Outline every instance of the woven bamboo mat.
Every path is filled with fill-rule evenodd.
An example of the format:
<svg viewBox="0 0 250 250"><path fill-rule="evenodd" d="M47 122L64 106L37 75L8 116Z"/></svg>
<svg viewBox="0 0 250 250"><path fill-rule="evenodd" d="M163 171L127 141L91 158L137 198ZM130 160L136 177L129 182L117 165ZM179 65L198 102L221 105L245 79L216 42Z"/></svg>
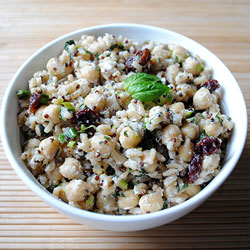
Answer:
<svg viewBox="0 0 250 250"><path fill-rule="evenodd" d="M231 0L197 1L199 0L180 1L172 0L168 1L138 0L77 1L73 0L67 1L32 0L26 1L6 1L0 0L0 102L11 78L21 64L34 52L39 48L56 37L77 29L93 25L117 22L130 22L154 25L179 32L201 43L221 58L234 74L238 81L243 92L249 109L250 101L250 1L246 0L235 1ZM150 230L132 233L125 233L100 231L76 223L62 215L42 201L28 189L15 173L6 158L1 144L0 147L0 249L250 249L250 143L249 135L244 152L232 175L212 197L196 210L184 217L170 224Z"/></svg>

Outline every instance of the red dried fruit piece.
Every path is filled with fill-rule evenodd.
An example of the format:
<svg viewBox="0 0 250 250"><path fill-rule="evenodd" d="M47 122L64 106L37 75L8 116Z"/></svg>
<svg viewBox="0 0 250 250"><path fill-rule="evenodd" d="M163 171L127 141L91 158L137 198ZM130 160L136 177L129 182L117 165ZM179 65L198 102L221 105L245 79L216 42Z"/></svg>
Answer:
<svg viewBox="0 0 250 250"><path fill-rule="evenodd" d="M202 154L210 155L216 152L220 149L221 144L219 139L217 138L212 137L208 136L204 136L200 141L196 143L195 150L198 153Z"/></svg>
<svg viewBox="0 0 250 250"><path fill-rule="evenodd" d="M220 85L217 80L212 79L212 80L207 81L201 84L200 87L204 87L206 88L211 92L213 92L220 87Z"/></svg>
<svg viewBox="0 0 250 250"><path fill-rule="evenodd" d="M189 183L192 183L198 179L199 175L199 174L201 171L202 159L201 154L197 153L199 154L195 153L188 167L188 173Z"/></svg>
<svg viewBox="0 0 250 250"><path fill-rule="evenodd" d="M87 107L75 113L76 120L78 125L81 126L83 123L86 126L95 125L93 126L98 126L100 123L100 119L99 114L92 110Z"/></svg>
<svg viewBox="0 0 250 250"><path fill-rule="evenodd" d="M139 56L139 64L143 66L144 66L148 63L151 58L151 54L149 50L150 49L145 48L147 49L141 50L143 51L138 51L136 54L136 56Z"/></svg>
<svg viewBox="0 0 250 250"><path fill-rule="evenodd" d="M31 112L34 113L36 112L40 105L40 102L41 94L36 92L35 94L34 92L30 98L30 103L29 107Z"/></svg>
<svg viewBox="0 0 250 250"><path fill-rule="evenodd" d="M151 53L150 53L149 49L146 48L146 49L138 51L135 56L129 56L125 63L125 68L127 73L131 71L135 72L135 68L132 65L135 59L136 60L138 57L138 63L143 66L143 70L142 71L144 72L149 70L151 66L151 60L150 62L151 57Z"/></svg>

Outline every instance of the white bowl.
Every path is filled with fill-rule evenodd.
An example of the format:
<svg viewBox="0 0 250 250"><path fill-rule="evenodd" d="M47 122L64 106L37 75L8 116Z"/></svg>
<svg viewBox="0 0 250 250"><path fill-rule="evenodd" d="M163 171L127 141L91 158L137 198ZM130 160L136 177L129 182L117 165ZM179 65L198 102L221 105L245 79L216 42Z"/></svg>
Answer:
<svg viewBox="0 0 250 250"><path fill-rule="evenodd" d="M168 30L150 26L131 24L111 24L86 28L63 36L51 42L42 48L29 58L16 73L8 87L2 104L1 123L1 130L2 140L6 154L12 166L27 186L43 200L67 216L80 223L86 224L94 228L117 231L132 231L148 229L168 223L177 219L193 210L208 198L225 180L229 175L235 166L241 154L245 143L247 131L247 111L243 96L239 87L234 77L225 65L211 52L201 45L190 39L181 35ZM81 34L85 34L97 36L104 35L105 33L126 36L140 42L147 40L151 40L160 41L166 43L175 43L184 47L193 53L198 55L205 60L207 64L213 68L213 77L218 80L222 87L223 91L222 107L224 112L231 117L234 122L234 130L228 146L224 165L220 172L205 188L192 198L179 205L160 211L151 214L120 216L99 214L78 209L71 206L61 201L48 192L34 177L29 171L21 159L20 135L17 123L18 102L16 96L16 89L28 88L28 80L32 77L33 73L46 67L46 63L50 58L58 55L62 49L66 41L70 39L80 39Z"/></svg>

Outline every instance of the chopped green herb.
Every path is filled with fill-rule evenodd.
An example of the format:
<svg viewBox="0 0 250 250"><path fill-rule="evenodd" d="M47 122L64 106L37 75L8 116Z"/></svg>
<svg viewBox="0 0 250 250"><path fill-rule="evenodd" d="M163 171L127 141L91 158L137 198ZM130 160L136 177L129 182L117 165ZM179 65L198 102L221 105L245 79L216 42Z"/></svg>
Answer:
<svg viewBox="0 0 250 250"><path fill-rule="evenodd" d="M99 60L99 53L97 53L99 52L95 53L95 57Z"/></svg>
<svg viewBox="0 0 250 250"><path fill-rule="evenodd" d="M173 50L169 50L170 54L171 59L172 58Z"/></svg>
<svg viewBox="0 0 250 250"><path fill-rule="evenodd" d="M61 104L69 110L67 111L73 111L74 113L75 109L74 106L69 102L64 102Z"/></svg>
<svg viewBox="0 0 250 250"><path fill-rule="evenodd" d="M58 185L55 185L54 184L50 185L47 189L48 191L52 193L53 191Z"/></svg>
<svg viewBox="0 0 250 250"><path fill-rule="evenodd" d="M95 199L93 195L94 194L90 194L87 200L86 199L86 204L91 205L95 204L94 203L94 199Z"/></svg>
<svg viewBox="0 0 250 250"><path fill-rule="evenodd" d="M186 118L190 118L194 112L194 108L193 107L190 111L189 109L186 115Z"/></svg>
<svg viewBox="0 0 250 250"><path fill-rule="evenodd" d="M178 182L176 186L177 192L181 191L180 190L179 184Z"/></svg>
<svg viewBox="0 0 250 250"><path fill-rule="evenodd" d="M94 54L88 50L84 48L83 48L85 52L91 56Z"/></svg>
<svg viewBox="0 0 250 250"><path fill-rule="evenodd" d="M104 138L109 141L112 139L108 136L104 135Z"/></svg>
<svg viewBox="0 0 250 250"><path fill-rule="evenodd" d="M200 114L197 116L202 119L205 119L204 115Z"/></svg>
<svg viewBox="0 0 250 250"><path fill-rule="evenodd" d="M206 133L204 129L200 134L199 136L199 140L200 140L206 136L208 135Z"/></svg>
<svg viewBox="0 0 250 250"><path fill-rule="evenodd" d="M125 132L124 130L124 135L127 137L129 137L126 130Z"/></svg>
<svg viewBox="0 0 250 250"><path fill-rule="evenodd" d="M189 56L189 54L185 54L184 59L187 59Z"/></svg>
<svg viewBox="0 0 250 250"><path fill-rule="evenodd" d="M60 105L62 105L63 101L63 98L58 98L57 100Z"/></svg>
<svg viewBox="0 0 250 250"><path fill-rule="evenodd" d="M119 193L120 198L121 197L125 197L124 193L122 191L120 192Z"/></svg>
<svg viewBox="0 0 250 250"><path fill-rule="evenodd" d="M143 147L137 147L136 149L140 151L144 150L141 148Z"/></svg>
<svg viewBox="0 0 250 250"><path fill-rule="evenodd" d="M64 120L62 119L61 110L61 106L59 109L59 120Z"/></svg>
<svg viewBox="0 0 250 250"><path fill-rule="evenodd" d="M118 186L123 190L127 189L128 185L128 184L123 178L118 185Z"/></svg>
<svg viewBox="0 0 250 250"><path fill-rule="evenodd" d="M233 119L230 117L227 118L229 122L230 121Z"/></svg>
<svg viewBox="0 0 250 250"><path fill-rule="evenodd" d="M174 63L178 63L179 61L178 56L175 56L174 61Z"/></svg>
<svg viewBox="0 0 250 250"><path fill-rule="evenodd" d="M111 46L109 50L111 51L116 48L123 49L124 49L124 45L121 43L117 44L115 44Z"/></svg>
<svg viewBox="0 0 250 250"><path fill-rule="evenodd" d="M162 60L158 57L157 59L157 63L160 63L161 61Z"/></svg>
<svg viewBox="0 0 250 250"><path fill-rule="evenodd" d="M76 143L76 141L68 141L70 142L66 145L71 148L75 147Z"/></svg>
<svg viewBox="0 0 250 250"><path fill-rule="evenodd" d="M69 40L65 42L64 48L68 53L68 50L69 48L68 49L69 45L74 45L72 44L76 45L75 44L74 40Z"/></svg>
<svg viewBox="0 0 250 250"><path fill-rule="evenodd" d="M95 67L96 71L101 71L100 67L98 66Z"/></svg>
<svg viewBox="0 0 250 250"><path fill-rule="evenodd" d="M223 126L223 119L219 116L219 112L218 114L217 112L216 117L220 122L221 126Z"/></svg>
<svg viewBox="0 0 250 250"><path fill-rule="evenodd" d="M56 158L60 153L61 149L59 148L56 152L54 158Z"/></svg>
<svg viewBox="0 0 250 250"><path fill-rule="evenodd" d="M65 135L64 134L60 134L58 137L59 141L62 143L66 141L65 139Z"/></svg>
<svg viewBox="0 0 250 250"><path fill-rule="evenodd" d="M106 143L104 141L100 141L99 144L104 145Z"/></svg>
<svg viewBox="0 0 250 250"><path fill-rule="evenodd" d="M167 202L166 198L163 198L163 209L166 209L167 207Z"/></svg>
<svg viewBox="0 0 250 250"><path fill-rule="evenodd" d="M40 101L39 101L41 105L47 105L49 101L49 96L45 94L41 94Z"/></svg>
<svg viewBox="0 0 250 250"><path fill-rule="evenodd" d="M118 91L117 89L116 94L118 97L121 93L121 91L119 90Z"/></svg>
<svg viewBox="0 0 250 250"><path fill-rule="evenodd" d="M80 129L79 133L84 133L87 129L92 128L96 129L96 126L92 125L91 125L87 127L83 124L81 126L81 131Z"/></svg>
<svg viewBox="0 0 250 250"><path fill-rule="evenodd" d="M39 124L38 126L41 136L44 136L48 134L44 132L44 128L45 129L43 125Z"/></svg>
<svg viewBox="0 0 250 250"><path fill-rule="evenodd" d="M16 91L16 94L19 99L28 99L31 94L32 93L28 90L22 89L20 89Z"/></svg>
<svg viewBox="0 0 250 250"><path fill-rule="evenodd" d="M188 188L188 183L184 183L184 185L182 189L180 190L183 190L187 188Z"/></svg>
<svg viewBox="0 0 250 250"><path fill-rule="evenodd" d="M197 119L196 118L192 118L191 121L191 123L196 123L194 124L198 125Z"/></svg>
<svg viewBox="0 0 250 250"><path fill-rule="evenodd" d="M202 70L203 72L204 66L200 63L199 63L196 68L196 70L199 74Z"/></svg>
<svg viewBox="0 0 250 250"><path fill-rule="evenodd" d="M64 134L65 136L70 138L71 139L75 138L76 136L77 138L77 132L75 128L69 128Z"/></svg>

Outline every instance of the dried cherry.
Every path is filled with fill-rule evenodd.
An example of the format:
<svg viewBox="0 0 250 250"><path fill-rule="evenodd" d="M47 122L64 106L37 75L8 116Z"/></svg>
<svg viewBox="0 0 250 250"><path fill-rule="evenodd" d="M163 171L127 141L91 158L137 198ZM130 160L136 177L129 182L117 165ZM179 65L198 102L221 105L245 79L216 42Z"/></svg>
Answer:
<svg viewBox="0 0 250 250"><path fill-rule="evenodd" d="M31 112L34 113L36 112L40 105L40 102L41 94L37 92L36 92L32 94L30 98L30 103L29 107Z"/></svg>
<svg viewBox="0 0 250 250"><path fill-rule="evenodd" d="M204 87L206 88L211 92L213 92L220 87L220 85L217 80L211 79L211 80L204 82L200 85L200 87Z"/></svg>
<svg viewBox="0 0 250 250"><path fill-rule="evenodd" d="M87 107L82 110L77 111L75 114L76 121L79 126L81 126L83 123L86 126L95 125L93 126L98 126L100 123L100 117L98 113L97 113L93 110Z"/></svg>
<svg viewBox="0 0 250 250"><path fill-rule="evenodd" d="M188 175L189 183L192 183L198 179L199 175L199 174L201 171L202 159L201 154L197 153L195 153L188 167Z"/></svg>
<svg viewBox="0 0 250 250"><path fill-rule="evenodd" d="M221 144L219 139L210 136L206 136L201 139L201 140L196 143L195 150L198 153L203 154L210 155L216 152L220 149Z"/></svg>

